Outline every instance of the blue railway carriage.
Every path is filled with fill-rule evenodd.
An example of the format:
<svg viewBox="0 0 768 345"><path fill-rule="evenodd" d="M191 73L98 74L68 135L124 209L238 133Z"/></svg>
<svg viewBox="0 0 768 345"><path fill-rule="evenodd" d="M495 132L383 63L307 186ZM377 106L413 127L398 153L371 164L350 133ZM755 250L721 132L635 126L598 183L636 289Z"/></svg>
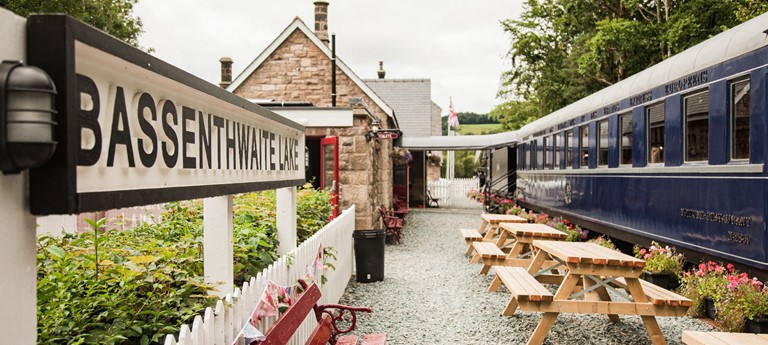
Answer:
<svg viewBox="0 0 768 345"><path fill-rule="evenodd" d="M676 246L690 256L689 260L705 257L733 263L763 276L768 272L768 237L766 233L766 215L768 204L768 176L765 168L768 152L767 124L768 120L768 17L767 13L712 38L641 72L525 126L518 131L516 150L517 168L517 193L523 206L562 216L584 226L628 242L648 244L652 240Z"/></svg>

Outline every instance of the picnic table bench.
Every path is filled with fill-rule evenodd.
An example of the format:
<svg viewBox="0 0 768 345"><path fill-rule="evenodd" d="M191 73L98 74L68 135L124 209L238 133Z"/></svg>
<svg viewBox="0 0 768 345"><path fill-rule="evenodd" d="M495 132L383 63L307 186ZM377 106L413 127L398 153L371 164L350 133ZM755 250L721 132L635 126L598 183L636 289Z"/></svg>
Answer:
<svg viewBox="0 0 768 345"><path fill-rule="evenodd" d="M719 332L684 331L682 334L682 343L689 345L738 345L742 344L757 345L768 345L768 334L735 333Z"/></svg>
<svg viewBox="0 0 768 345"><path fill-rule="evenodd" d="M336 304L327 304L321 305L317 304L321 296L321 292L316 284L309 285L301 279L300 284L306 291L292 304L265 334L265 340L258 344L263 345L284 345L288 342L308 315L313 311L318 323L305 344L310 345L322 345L327 343L341 345L352 345L357 344L358 337L353 335L346 335L339 337L339 335L351 332L356 326L357 317L356 312L372 312L372 308L364 307L355 307ZM385 334L369 334L364 337L362 345L385 345ZM339 321L350 320L350 325L346 326Z"/></svg>
<svg viewBox="0 0 768 345"><path fill-rule="evenodd" d="M499 224L511 222L514 223L527 223L527 219L515 215L493 214L485 213L481 215L482 222L480 226L477 230L467 229L460 229L462 236L467 244L467 250L466 255L472 255L474 250L472 243L480 241L494 242L495 233L499 231Z"/></svg>
<svg viewBox="0 0 768 345"><path fill-rule="evenodd" d="M497 276L489 289L496 288L503 283L513 296L503 311L504 315L511 315L517 309L528 311L544 312L543 316L527 344L541 344L561 312L596 314L606 314L611 321L619 321L619 315L640 315L653 344L666 344L665 340L656 320L656 316L684 316L692 303L689 299L638 279L645 265L644 261L592 243L534 240L532 244L536 253L527 270L518 267L494 266ZM560 286L550 300L548 290L541 285L545 281L549 283L554 282ZM624 301L613 301L607 290L612 291ZM565 269L565 275L547 274L555 269ZM554 265L544 264L554 261Z"/></svg>
<svg viewBox="0 0 768 345"><path fill-rule="evenodd" d="M501 232L495 242L474 242L473 245L476 253L471 261L472 263L482 261L483 265L479 274L486 274L493 265L501 265L526 267L531 263L532 252L531 245L534 240L565 240L568 235L545 224L515 223L500 223ZM511 248L505 248L511 243ZM508 253L503 252L508 249ZM507 241L511 238L510 242Z"/></svg>

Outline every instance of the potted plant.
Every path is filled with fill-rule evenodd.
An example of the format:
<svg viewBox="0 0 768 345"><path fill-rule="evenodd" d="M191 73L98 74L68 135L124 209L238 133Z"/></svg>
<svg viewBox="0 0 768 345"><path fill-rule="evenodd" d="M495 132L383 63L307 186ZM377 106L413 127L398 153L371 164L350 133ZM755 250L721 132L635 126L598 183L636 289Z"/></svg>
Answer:
<svg viewBox="0 0 768 345"><path fill-rule="evenodd" d="M688 312L693 316L705 316L715 319L717 314L715 305L725 298L728 288L728 283L727 274L735 274L735 269L731 263L726 266L709 260L707 263L701 263L692 271L684 273L681 279L681 293L694 302Z"/></svg>
<svg viewBox="0 0 768 345"><path fill-rule="evenodd" d="M586 241L589 243L594 243L607 248L617 251L619 251L619 250L611 240L606 236L601 235L597 237Z"/></svg>
<svg viewBox="0 0 768 345"><path fill-rule="evenodd" d="M682 254L676 252L674 248L667 246L663 247L658 243L653 241L650 247L646 249L636 245L633 249L636 257L645 260L646 264L643 279L668 290L675 289L680 285L679 280L685 260Z"/></svg>
<svg viewBox="0 0 768 345"><path fill-rule="evenodd" d="M722 329L729 332L768 333L768 298L768 287L756 278L751 278L745 273L733 273L726 275L728 291L722 300L717 303L717 322Z"/></svg>

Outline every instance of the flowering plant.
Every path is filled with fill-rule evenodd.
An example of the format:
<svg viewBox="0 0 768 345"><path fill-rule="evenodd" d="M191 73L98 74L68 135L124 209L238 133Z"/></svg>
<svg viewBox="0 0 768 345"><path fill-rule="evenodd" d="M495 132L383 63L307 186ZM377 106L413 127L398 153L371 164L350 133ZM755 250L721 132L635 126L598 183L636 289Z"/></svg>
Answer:
<svg viewBox="0 0 768 345"><path fill-rule="evenodd" d="M693 304L688 312L694 316L700 316L704 315L704 307L703 299L706 297L711 298L716 304L725 298L728 288L728 274L735 274L735 268L731 263L726 266L709 260L708 262L699 264L693 271L685 272L681 279L681 291L684 296L692 300Z"/></svg>
<svg viewBox="0 0 768 345"><path fill-rule="evenodd" d="M591 239L586 242L593 243L594 243L607 248L617 251L619 251L619 250L611 240L606 236L602 236L602 235L592 239Z"/></svg>
<svg viewBox="0 0 768 345"><path fill-rule="evenodd" d="M391 155L393 159L395 164L400 165L406 164L412 161L413 157L409 150L405 149L401 147L395 147L393 150Z"/></svg>
<svg viewBox="0 0 768 345"><path fill-rule="evenodd" d="M685 260L682 254L676 252L674 247L667 246L663 247L653 240L651 247L647 249L636 245L633 249L636 257L646 261L645 270L652 273L671 273L679 277L682 271Z"/></svg>
<svg viewBox="0 0 768 345"><path fill-rule="evenodd" d="M745 273L730 272L725 276L727 283L727 289L723 298L715 304L717 310L716 321L724 331L733 332L740 332L744 330L745 319L752 320L765 317L768 313L768 287L762 282L755 277L751 278Z"/></svg>
<svg viewBox="0 0 768 345"><path fill-rule="evenodd" d="M561 218L555 218L555 224L551 224L549 225L568 234L565 241L571 242L575 242L586 241L588 238L589 230L583 229L579 226L569 222L567 219Z"/></svg>

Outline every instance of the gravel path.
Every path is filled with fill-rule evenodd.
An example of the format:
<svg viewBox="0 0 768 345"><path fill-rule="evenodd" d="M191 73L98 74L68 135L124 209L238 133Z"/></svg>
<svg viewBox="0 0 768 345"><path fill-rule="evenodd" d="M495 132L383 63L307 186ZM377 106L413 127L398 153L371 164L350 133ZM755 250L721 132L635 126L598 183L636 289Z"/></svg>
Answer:
<svg viewBox="0 0 768 345"><path fill-rule="evenodd" d="M385 254L385 278L383 282L357 283L353 276L340 303L350 305L371 306L375 312L363 315L358 321L357 334L386 333L388 345L407 344L525 344L541 317L541 313L517 311L511 318L500 315L510 296L503 287L497 292L487 292L493 273L486 276L479 275L480 264L470 264L464 253L466 248L457 228L475 228L480 225L479 210L432 209L427 210L412 210L408 216L401 244L387 244ZM611 324L605 315L561 314L547 336L544 344L649 344L650 340L641 319L636 316L621 316L621 322ZM669 345L680 344L682 330L696 330L709 331L714 329L700 320L687 317L658 317L657 319Z"/></svg>

